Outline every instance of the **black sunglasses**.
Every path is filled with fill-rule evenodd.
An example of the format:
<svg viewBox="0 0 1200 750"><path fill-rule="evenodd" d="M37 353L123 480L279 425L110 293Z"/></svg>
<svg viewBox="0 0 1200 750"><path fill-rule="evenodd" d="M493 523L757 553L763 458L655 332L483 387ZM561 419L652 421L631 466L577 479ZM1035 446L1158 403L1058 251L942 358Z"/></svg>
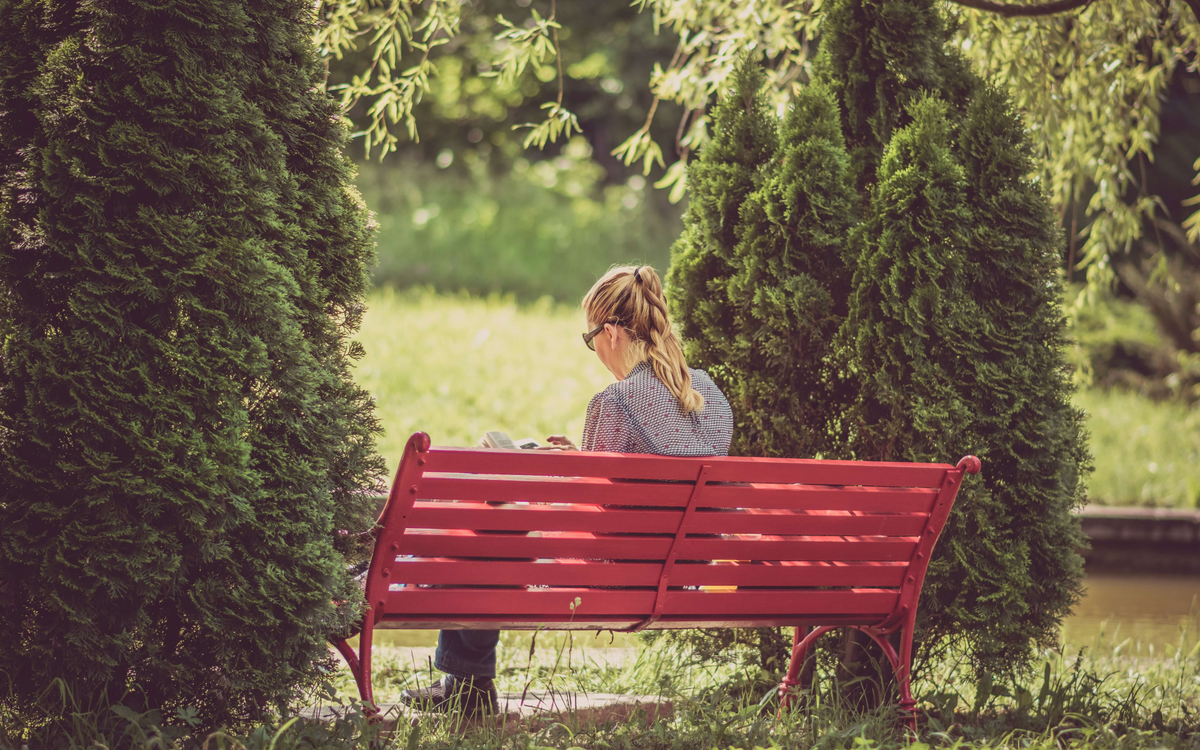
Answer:
<svg viewBox="0 0 1200 750"><path fill-rule="evenodd" d="M619 324L619 318L613 317L607 321L599 325L587 333L582 334L583 340L588 349L594 352L595 348L593 339L604 329L605 325L612 324Z"/></svg>

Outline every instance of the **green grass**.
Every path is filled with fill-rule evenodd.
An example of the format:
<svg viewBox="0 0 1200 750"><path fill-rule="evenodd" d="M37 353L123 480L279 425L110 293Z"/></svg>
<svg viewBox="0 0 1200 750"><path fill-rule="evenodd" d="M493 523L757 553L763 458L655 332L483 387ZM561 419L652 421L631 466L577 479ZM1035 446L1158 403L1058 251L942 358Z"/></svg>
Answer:
<svg viewBox="0 0 1200 750"><path fill-rule="evenodd" d="M1195 508L1200 504L1200 410L1178 402L1156 402L1135 393L1115 390L1107 391L1084 389L1077 393L1075 403L1087 413L1096 470L1090 480L1090 496L1097 504Z"/></svg>
<svg viewBox="0 0 1200 750"><path fill-rule="evenodd" d="M381 419L387 431L379 446L393 471L409 434L420 429L429 433L436 445L473 445L488 429L502 429L514 437L540 437L562 432L578 440L588 399L613 379L578 337L586 327L579 308L544 300L531 305L518 304L512 297L445 296L424 290L396 291L386 288L372 294L360 339L368 350L357 371L358 380L375 395ZM1200 412L1174 403L1160 403L1132 393L1083 388L1075 402L1088 413L1096 470L1090 481L1090 497L1098 504L1196 508L1200 493Z"/></svg>
<svg viewBox="0 0 1200 750"><path fill-rule="evenodd" d="M823 668L804 708L777 720L772 685L779 675L756 674L737 665L737 653L728 664L700 664L671 647L603 649L592 634L540 633L536 648L529 649L529 635L507 634L500 650L498 681L508 692L585 690L637 694L673 702L670 717L652 723L636 719L586 726L569 713L514 729L493 723L466 729L435 715L383 725L369 723L356 703L346 669L339 670L323 700L342 715L337 721L317 722L284 717L248 728L211 733L194 730L185 711L173 717L125 712L56 707L60 696L51 696L46 711L60 720L64 731L36 735L27 745L32 750L43 747L182 750L191 747L255 750L399 748L406 750L742 750L853 750L946 748L950 750L1200 750L1200 621L1195 617L1174 643L1155 646L1102 635L1087 646L1048 650L1030 673L984 689L963 679L964 670L951 658L914 685L918 701L921 744L910 745L891 708L858 712L838 702L829 669ZM392 701L403 687L425 683L429 677L423 656L398 647L377 649L375 683L381 701ZM8 737L0 725L0 750L16 750L23 744Z"/></svg>
<svg viewBox="0 0 1200 750"><path fill-rule="evenodd" d="M372 294L360 338L368 352L359 364L355 377L373 394L386 432L378 446L393 472L409 435L418 430L429 433L435 445L474 446L485 431L499 428L514 438L532 437L540 440L550 434L570 434L578 443L588 400L614 379L579 337L586 329L583 313L577 308L546 301L523 307L510 298L437 295L424 290L396 291L384 289Z"/></svg>

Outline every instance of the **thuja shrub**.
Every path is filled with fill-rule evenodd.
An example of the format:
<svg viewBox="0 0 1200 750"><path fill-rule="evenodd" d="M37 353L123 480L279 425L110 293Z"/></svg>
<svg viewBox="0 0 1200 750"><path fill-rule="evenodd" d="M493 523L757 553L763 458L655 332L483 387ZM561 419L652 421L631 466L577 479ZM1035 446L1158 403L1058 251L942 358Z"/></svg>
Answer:
<svg viewBox="0 0 1200 750"><path fill-rule="evenodd" d="M773 149L765 158L742 160L736 190L703 150L689 176L690 189L706 197L689 208L668 291L695 365L720 372L737 420L734 451L762 455L951 462L970 452L983 459L983 473L965 483L929 569L918 622L918 661L957 643L979 674L1012 671L1028 663L1033 644L1050 642L1081 590L1083 536L1070 511L1084 502L1084 479L1090 467L1081 413L1071 405L1056 253L1060 238L1046 199L1033 179L1032 151L1020 120L1003 93L980 80L944 43L945 27L931 0L834 0L826 11L814 81L797 94ZM714 115L714 139L740 113L755 112L756 79L742 70ZM738 240L712 284L706 267L690 261L705 248L726 248L730 232ZM770 117L755 132L771 132ZM714 158L727 163L727 145Z"/></svg>
<svg viewBox="0 0 1200 750"><path fill-rule="evenodd" d="M941 555L933 560L927 586L927 631L946 640L959 628L973 633L972 651L986 669L1000 671L1017 655L1026 656L1030 637L1044 644L1056 642L1059 625L1081 594L1083 534L1071 511L1085 502L1085 479L1091 468L1083 415L1069 400L1073 389L1063 354L1068 343L1063 313L1057 221L1035 180L1032 150L1022 123L1002 91L980 83L966 110L956 144L964 175L970 220L964 228L966 260L960 284L969 291L976 318L962 328L945 332L973 342L943 372L967 403L969 427L963 440L986 463L982 481L965 486L959 513L953 514ZM945 440L924 455L950 451L954 445Z"/></svg>
<svg viewBox="0 0 1200 750"><path fill-rule="evenodd" d="M673 246L667 281L670 302L682 336L688 361L705 363L715 381L724 389L730 385L724 364L731 358L729 337L734 329L734 311L728 303L727 285L734 270L734 254L739 242L737 231L741 206L761 180L760 171L776 151L778 124L766 101L758 95L763 73L748 59L736 68L730 90L714 107L712 137L689 172L689 201L683 233Z"/></svg>
<svg viewBox="0 0 1200 750"><path fill-rule="evenodd" d="M329 657L325 639L353 622L361 599L346 566L361 532L371 524L365 493L379 483L382 465L372 446L378 429L369 398L349 377L372 252L367 212L354 192L338 107L322 93L323 73L309 40L311 7L286 0L168 2L19 0L0 7L0 124L0 412L0 641L0 669L7 677L0 713L19 718L54 684L92 706L119 699L141 710L191 708L213 725L250 718L316 684Z"/></svg>
<svg viewBox="0 0 1200 750"><path fill-rule="evenodd" d="M838 109L827 87L817 83L800 90L780 128L779 146L774 158L760 170L761 184L742 204L736 229L738 238L726 301L735 321L727 336L728 397L738 405L739 424L731 450L740 455L774 456L827 455L839 448L836 428L823 417L835 403L844 403L849 396L827 366L832 342L846 313L849 284L844 241L857 209L850 183L850 165L839 124Z"/></svg>
<svg viewBox="0 0 1200 750"><path fill-rule="evenodd" d="M760 92L764 75L748 57L738 64L730 87L714 109L713 139L721 145L704 149L689 173L691 197L684 233L674 248L667 296L684 334L689 363L710 371L732 404L736 421L731 454L759 456L830 456L844 448L844 423L828 417L843 411L833 404L848 404L851 396L831 364L830 348L846 312L850 278L844 242L858 208L837 106L827 85L813 84L798 93L786 118L780 123ZM730 630L677 631L656 635L687 644L701 659L735 659L747 655L767 670L785 669L790 640L773 628Z"/></svg>

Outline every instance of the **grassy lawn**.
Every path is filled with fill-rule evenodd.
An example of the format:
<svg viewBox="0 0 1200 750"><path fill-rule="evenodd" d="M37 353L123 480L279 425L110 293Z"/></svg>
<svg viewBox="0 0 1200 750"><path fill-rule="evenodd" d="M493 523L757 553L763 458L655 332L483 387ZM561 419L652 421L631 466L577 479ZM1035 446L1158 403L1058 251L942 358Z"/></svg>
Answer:
<svg viewBox="0 0 1200 750"><path fill-rule="evenodd" d="M1136 505L1196 509L1200 503L1200 410L1188 410L1180 404L1154 402L1134 393L1114 391L1084 390L1077 393L1076 402L1087 414L1095 465L1090 491L1094 502L1107 505Z"/></svg>
<svg viewBox="0 0 1200 750"><path fill-rule="evenodd" d="M372 295L360 337L367 351L356 372L357 380L375 396L379 415L386 431L378 446L388 462L389 471L394 471L409 434L425 430L437 445L471 446L488 430L500 429L514 438L532 437L539 440L550 434L567 434L577 441L582 431L585 409L590 397L612 381L612 376L579 338L586 329L582 311L547 301L521 307L510 299L438 295L417 290L398 292L385 288Z"/></svg>
<svg viewBox="0 0 1200 750"><path fill-rule="evenodd" d="M563 149L558 158L531 163L519 158L505 176L494 175L484 162L471 162L467 174L401 158L384 167L371 162L361 164L359 182L366 202L377 214L378 265L373 276L378 284L431 285L442 291L466 290L476 294L510 292L529 302L545 295L566 302L578 301L596 279L613 264L646 263L666 271L670 246L682 229L678 207L663 205L665 195L652 189L640 175L623 184L601 186L604 170L589 158L591 151L585 140L576 136Z"/></svg>
<svg viewBox="0 0 1200 750"><path fill-rule="evenodd" d="M518 733L491 723L464 732L442 718L427 716L409 725L407 718L391 740L396 747L471 748L678 750L807 748L861 750L911 747L898 727L893 709L862 713L839 703L832 689L831 667L823 665L806 708L780 720L775 717L771 677L737 663L744 654L726 652L724 661L701 663L670 646L640 647L627 636L608 648L609 634L540 633L534 645L528 633L504 633L499 654L497 685L503 693L583 691L640 695L674 704L669 719L650 724L636 721L595 726L577 725L569 714ZM1100 633L1084 644L1045 650L1031 670L1005 686L984 689L965 679L966 669L950 655L913 684L921 712L921 739L925 747L1070 750L1175 748L1200 749L1197 716L1200 712L1200 641L1196 617L1172 642L1143 642L1116 632ZM402 689L428 683L431 647L384 646L376 649L376 696L383 703L396 701ZM354 693L345 669L337 677L342 699Z"/></svg>
<svg viewBox="0 0 1200 750"><path fill-rule="evenodd" d="M385 432L379 446L393 472L408 435L417 430L428 431L436 445L472 446L488 429L502 429L515 438L564 433L578 441L589 398L613 379L578 337L586 327L579 308L547 301L521 306L509 298L440 295L421 290L397 291L386 288L373 293L360 337L368 352L357 370L358 381L374 393ZM1089 490L1094 503L1196 508L1200 493L1200 412L1126 393L1085 390L1077 394L1077 404L1088 413L1096 470Z"/></svg>

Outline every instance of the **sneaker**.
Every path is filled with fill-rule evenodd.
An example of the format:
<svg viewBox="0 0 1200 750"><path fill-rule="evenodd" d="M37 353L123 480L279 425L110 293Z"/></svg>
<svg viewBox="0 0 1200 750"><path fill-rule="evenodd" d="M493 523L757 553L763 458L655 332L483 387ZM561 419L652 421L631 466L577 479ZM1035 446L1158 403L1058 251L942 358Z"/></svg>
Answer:
<svg viewBox="0 0 1200 750"><path fill-rule="evenodd" d="M443 713L461 713L471 718L499 713L498 693L491 678L474 677L466 678L458 678L448 675L428 687L404 690L401 695L401 703L416 710Z"/></svg>

